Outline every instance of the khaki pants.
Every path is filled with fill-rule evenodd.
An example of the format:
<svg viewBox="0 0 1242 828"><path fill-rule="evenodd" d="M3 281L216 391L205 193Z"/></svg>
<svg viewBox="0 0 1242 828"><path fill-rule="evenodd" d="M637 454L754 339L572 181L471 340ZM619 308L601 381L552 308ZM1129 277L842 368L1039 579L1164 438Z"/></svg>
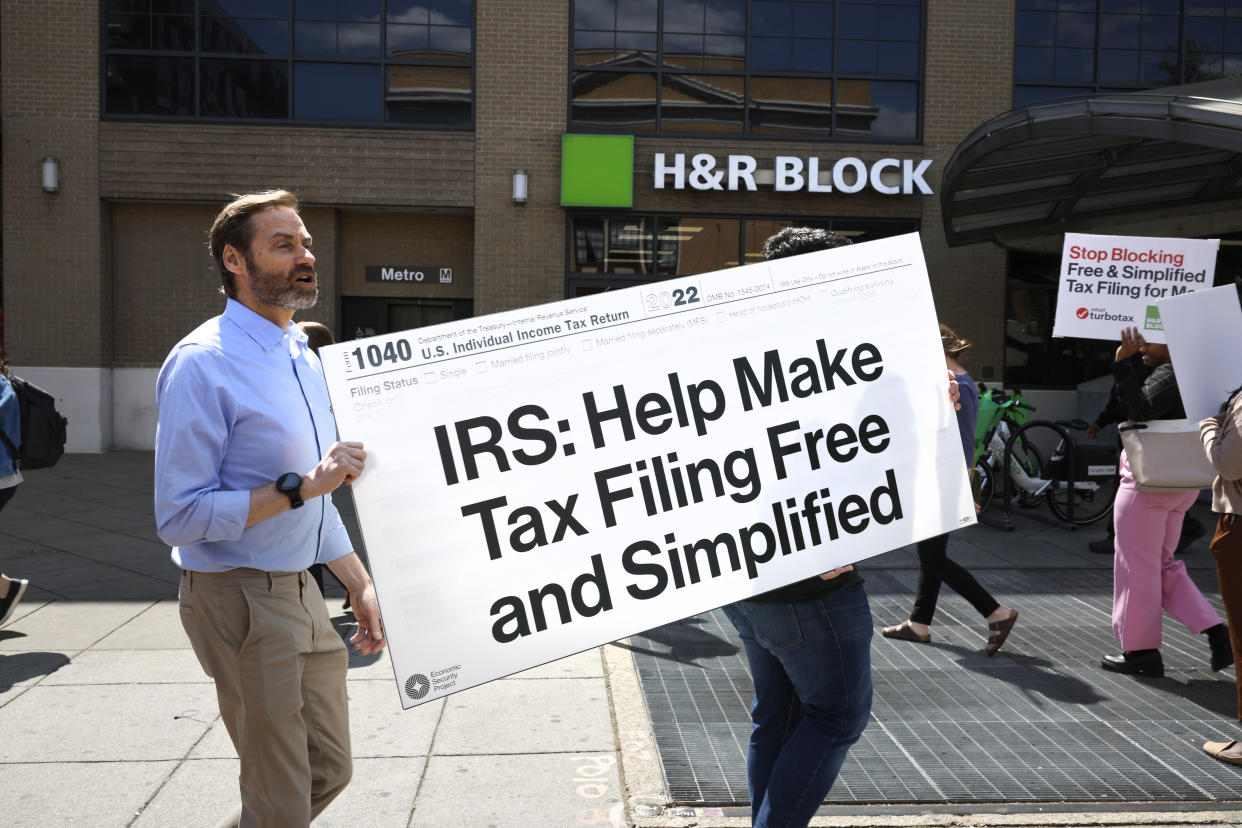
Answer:
<svg viewBox="0 0 1242 828"><path fill-rule="evenodd" d="M222 573L182 572L179 615L204 672L214 678L221 715L241 760L240 783L242 806L234 824L247 828L306 827L346 786L352 773L345 680L349 656L342 640L332 626L321 593L306 573L270 573L252 569L237 569Z"/></svg>

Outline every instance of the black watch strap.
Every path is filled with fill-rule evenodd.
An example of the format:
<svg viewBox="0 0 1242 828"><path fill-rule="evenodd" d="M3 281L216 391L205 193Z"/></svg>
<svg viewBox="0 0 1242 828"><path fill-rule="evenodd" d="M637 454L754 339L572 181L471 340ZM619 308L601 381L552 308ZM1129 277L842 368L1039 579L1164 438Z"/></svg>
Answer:
<svg viewBox="0 0 1242 828"><path fill-rule="evenodd" d="M297 509L304 505L300 490L302 482L302 477L296 473L290 472L282 475L277 479L276 484L277 489L289 498L291 509Z"/></svg>

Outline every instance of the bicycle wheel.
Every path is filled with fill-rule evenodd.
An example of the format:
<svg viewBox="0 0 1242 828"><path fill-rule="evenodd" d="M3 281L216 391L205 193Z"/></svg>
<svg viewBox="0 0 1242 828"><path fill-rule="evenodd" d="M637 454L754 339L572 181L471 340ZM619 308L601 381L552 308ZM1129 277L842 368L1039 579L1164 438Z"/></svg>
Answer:
<svg viewBox="0 0 1242 828"><path fill-rule="evenodd" d="M985 454L980 460L975 469L978 480L979 513L986 511L990 504L994 495L994 486L992 473L987 461L990 456Z"/></svg>
<svg viewBox="0 0 1242 828"><path fill-rule="evenodd" d="M1103 463L1099 468L1101 473L1095 474L1090 473L1094 467L1087 467L1087 475L1075 475L1084 479L1072 481L1056 480L1047 492L1048 507L1059 519L1078 525L1089 525L1111 515L1120 480L1115 463L1110 467ZM1073 518L1070 522L1068 504L1073 497Z"/></svg>
<svg viewBox="0 0 1242 828"><path fill-rule="evenodd" d="M1045 466L1043 457L1039 450L1032 444L1019 441L1015 441L1012 448L1012 461L1019 464L1029 478L1034 479L1040 479L1045 478ZM1009 481L1010 491L1010 497L1017 496L1018 504L1023 508L1033 508L1040 505L1044 500L1045 495L1043 491L1036 493L1029 492L1022 488L1016 480L1011 472Z"/></svg>

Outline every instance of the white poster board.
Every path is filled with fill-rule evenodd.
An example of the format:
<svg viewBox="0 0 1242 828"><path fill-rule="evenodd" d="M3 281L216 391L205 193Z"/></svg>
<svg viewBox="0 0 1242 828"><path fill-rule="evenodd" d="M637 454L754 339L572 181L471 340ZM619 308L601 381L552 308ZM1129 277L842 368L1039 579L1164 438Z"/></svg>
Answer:
<svg viewBox="0 0 1242 828"><path fill-rule="evenodd" d="M1237 290L1233 284L1170 298L1160 302L1160 310L1180 393L1188 418L1199 420L1217 413L1230 392L1242 385L1242 361L1236 357L1242 353L1242 307L1239 303Z"/></svg>
<svg viewBox="0 0 1242 828"><path fill-rule="evenodd" d="M976 521L924 262L917 234L910 235L325 347L321 352L341 439L363 441L368 451L366 470L353 488L403 706L407 707L704 611Z"/></svg>
<svg viewBox="0 0 1242 828"><path fill-rule="evenodd" d="M1140 237L1065 233L1053 335L1119 341L1122 328L1136 326L1148 342L1166 342L1158 304L1163 299L1212 287L1219 240Z"/></svg>

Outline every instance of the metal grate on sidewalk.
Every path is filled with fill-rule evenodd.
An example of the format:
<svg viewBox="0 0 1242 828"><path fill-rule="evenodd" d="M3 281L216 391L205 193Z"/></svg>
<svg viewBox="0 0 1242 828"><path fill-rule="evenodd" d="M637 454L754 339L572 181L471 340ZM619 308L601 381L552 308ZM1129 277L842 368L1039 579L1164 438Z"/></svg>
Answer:
<svg viewBox="0 0 1242 828"><path fill-rule="evenodd" d="M916 569L864 569L877 633L872 647L875 694L871 723L849 757L828 799L829 803L1190 802L1242 800L1242 770L1219 763L1201 752L1202 741L1241 737L1233 670L1209 672L1206 640L1166 617L1163 647L1165 679L1138 679L1106 672L1097 666L1101 654L1117 650L1111 631L1112 573L1105 569L987 570L986 586L1022 612L1006 647L991 659L982 654L987 628L968 604L948 589L942 591L930 646L889 640L878 636L878 627L907 617L917 578ZM715 610L630 639L669 789L676 803L738 806L748 802L745 763L752 686L738 635L722 612ZM1215 600L1214 572L1198 568L1191 574Z"/></svg>

